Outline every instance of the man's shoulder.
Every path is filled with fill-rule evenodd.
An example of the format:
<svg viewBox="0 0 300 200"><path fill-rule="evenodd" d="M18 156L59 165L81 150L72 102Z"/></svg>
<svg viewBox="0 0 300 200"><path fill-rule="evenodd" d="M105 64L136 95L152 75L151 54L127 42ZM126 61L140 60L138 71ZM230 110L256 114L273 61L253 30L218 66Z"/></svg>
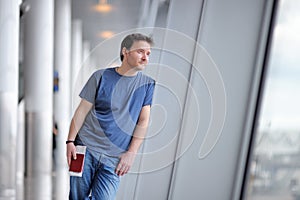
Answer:
<svg viewBox="0 0 300 200"><path fill-rule="evenodd" d="M94 71L92 76L94 76L98 81L100 79L103 74L108 68L101 68L103 69L98 69L95 71Z"/></svg>
<svg viewBox="0 0 300 200"><path fill-rule="evenodd" d="M141 73L142 78L145 82L150 83L156 84L154 83L156 82L155 79L150 76L143 73Z"/></svg>
<svg viewBox="0 0 300 200"><path fill-rule="evenodd" d="M102 75L103 73L107 68L101 68L103 69L98 69L95 71L94 72L95 75Z"/></svg>

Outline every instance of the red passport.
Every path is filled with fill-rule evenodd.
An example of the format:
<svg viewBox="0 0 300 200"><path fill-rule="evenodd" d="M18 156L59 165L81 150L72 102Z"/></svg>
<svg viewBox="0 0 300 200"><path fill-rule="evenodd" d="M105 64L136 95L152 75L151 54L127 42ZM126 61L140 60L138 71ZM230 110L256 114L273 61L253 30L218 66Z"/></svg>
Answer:
<svg viewBox="0 0 300 200"><path fill-rule="evenodd" d="M76 153L76 160L72 157L70 166L69 170L70 172L81 173L83 169L84 161L84 154L78 153Z"/></svg>

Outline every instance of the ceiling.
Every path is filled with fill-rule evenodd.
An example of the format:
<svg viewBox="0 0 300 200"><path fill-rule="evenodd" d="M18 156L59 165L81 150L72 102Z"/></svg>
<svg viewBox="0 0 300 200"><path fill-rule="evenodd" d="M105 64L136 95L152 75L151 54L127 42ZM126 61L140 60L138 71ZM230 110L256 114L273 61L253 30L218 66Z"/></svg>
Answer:
<svg viewBox="0 0 300 200"><path fill-rule="evenodd" d="M72 19L78 19L82 20L83 34L83 40L88 41L92 49L107 38L100 36L101 32L106 31L110 31L116 34L130 29L137 28L139 23L139 19L141 15L142 0L72 0ZM111 11L106 13L97 12L93 10L93 6L101 3L111 5Z"/></svg>

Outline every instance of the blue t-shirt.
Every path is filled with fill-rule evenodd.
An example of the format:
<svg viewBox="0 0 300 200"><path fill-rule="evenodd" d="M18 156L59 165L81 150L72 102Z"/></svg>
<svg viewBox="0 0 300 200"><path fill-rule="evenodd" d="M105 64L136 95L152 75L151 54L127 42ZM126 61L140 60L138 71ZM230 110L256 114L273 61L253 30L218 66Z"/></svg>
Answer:
<svg viewBox="0 0 300 200"><path fill-rule="evenodd" d="M96 71L89 79L80 94L80 97L92 103L94 106L88 114L83 125L78 134L79 138L78 139L92 152L106 155L112 157L119 157L121 153L122 153L128 149L142 106L151 105L155 85L155 81L141 72L134 76L122 76L116 72L115 68L108 68Z"/></svg>

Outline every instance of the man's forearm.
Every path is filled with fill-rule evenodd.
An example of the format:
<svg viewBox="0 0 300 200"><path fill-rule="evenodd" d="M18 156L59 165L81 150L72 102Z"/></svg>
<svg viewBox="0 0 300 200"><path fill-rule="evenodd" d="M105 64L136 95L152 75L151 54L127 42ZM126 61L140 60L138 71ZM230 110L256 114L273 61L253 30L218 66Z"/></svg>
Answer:
<svg viewBox="0 0 300 200"><path fill-rule="evenodd" d="M141 125L137 124L139 125L137 125L132 138L130 145L128 149L129 152L137 153L141 145L142 144L146 134L148 126L148 123Z"/></svg>
<svg viewBox="0 0 300 200"><path fill-rule="evenodd" d="M92 107L92 104L86 101L87 100L82 100L79 105L75 112L71 122L68 136L67 140L70 141L74 141L79 130L82 126L87 115L87 114ZM71 157L73 156L74 159L76 159L76 150L75 146L73 142L67 142L67 159L69 166L71 162Z"/></svg>
<svg viewBox="0 0 300 200"><path fill-rule="evenodd" d="M87 115L92 106L92 104L84 100L82 100L79 105L75 112L71 122L68 136L68 140L75 140L76 136L78 132L82 126L84 122L85 118Z"/></svg>
<svg viewBox="0 0 300 200"><path fill-rule="evenodd" d="M128 149L129 152L132 152L137 153L144 139L147 132L149 122L150 114L150 107L149 105L142 108L138 122L134 131L132 139Z"/></svg>
<svg viewBox="0 0 300 200"><path fill-rule="evenodd" d="M67 140L69 140L74 141L79 130L83 123L84 122L79 122L79 120L77 120L75 116L76 116L75 114L74 117L73 117L70 125L69 132Z"/></svg>
<svg viewBox="0 0 300 200"><path fill-rule="evenodd" d="M136 155L145 137L147 130L149 122L150 114L150 105L148 105L143 107L140 113L137 125L136 126L134 131L133 136L128 149L125 153L121 155L119 164L117 165L116 169L116 173L120 176L121 176L127 173L131 167L134 161Z"/></svg>
<svg viewBox="0 0 300 200"><path fill-rule="evenodd" d="M145 136L147 129L148 123L143 122L139 121L140 122L136 127L134 132L133 137L130 144L128 149L125 153L121 155L119 163L116 168L116 171L115 171L117 175L121 176L127 173L131 167L135 159L135 157L145 137Z"/></svg>

